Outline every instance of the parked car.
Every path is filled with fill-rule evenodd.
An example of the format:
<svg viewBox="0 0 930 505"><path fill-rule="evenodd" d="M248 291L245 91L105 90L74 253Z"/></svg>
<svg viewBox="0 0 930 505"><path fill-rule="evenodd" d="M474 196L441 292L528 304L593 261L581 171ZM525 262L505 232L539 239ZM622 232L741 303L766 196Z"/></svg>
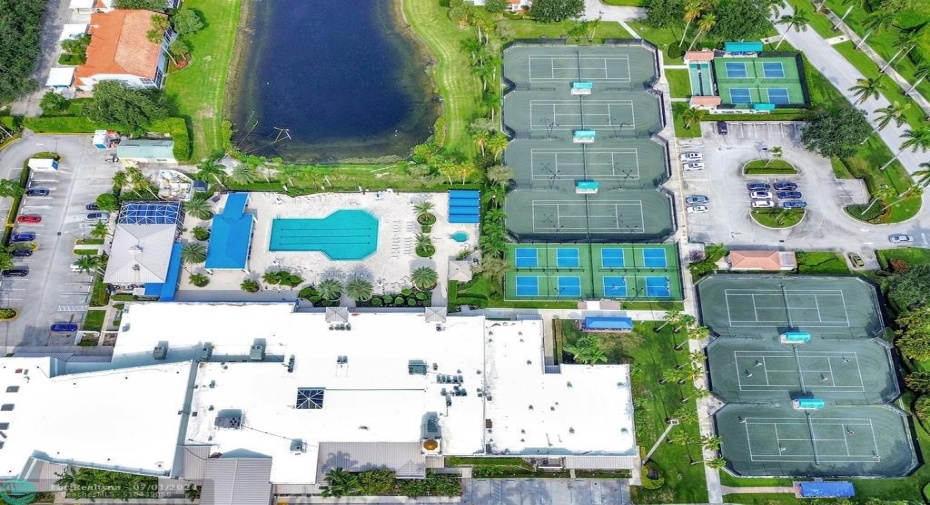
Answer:
<svg viewBox="0 0 930 505"><path fill-rule="evenodd" d="M891 243L909 243L913 242L913 237L909 235L905 234L896 234L888 236Z"/></svg>
<svg viewBox="0 0 930 505"><path fill-rule="evenodd" d="M109 213L105 212L93 212L87 214L85 218L89 221L105 221L109 219Z"/></svg>
<svg viewBox="0 0 930 505"><path fill-rule="evenodd" d="M42 217L40 215L30 214L22 215L17 217L17 223L39 223L42 221Z"/></svg>
<svg viewBox="0 0 930 505"><path fill-rule="evenodd" d="M29 269L26 267L16 267L0 271L0 276L5 277L26 277L29 273Z"/></svg>
<svg viewBox="0 0 930 505"><path fill-rule="evenodd" d="M770 185L766 183L748 183L746 188L750 191L763 191L771 189Z"/></svg>
<svg viewBox="0 0 930 505"><path fill-rule="evenodd" d="M776 181L774 184L774 188L779 191L793 191L799 187L796 183L788 181Z"/></svg>
<svg viewBox="0 0 930 505"><path fill-rule="evenodd" d="M861 256L853 252L851 252L847 255L854 268L864 268L864 262L861 257Z"/></svg>
<svg viewBox="0 0 930 505"><path fill-rule="evenodd" d="M770 191L760 190L755 191L751 191L749 196L753 199L769 199L773 198L773 193Z"/></svg>
<svg viewBox="0 0 930 505"><path fill-rule="evenodd" d="M805 208L808 204L802 200L791 200L787 201L781 202L781 207L786 209L801 208Z"/></svg>
<svg viewBox="0 0 930 505"><path fill-rule="evenodd" d="M36 239L36 234L32 232L24 232L20 233L15 233L11 235L10 241L11 243L24 242L31 242Z"/></svg>
<svg viewBox="0 0 930 505"><path fill-rule="evenodd" d="M759 199L751 201L751 207L756 208L771 208L775 206L774 202L771 200L766 200Z"/></svg>
<svg viewBox="0 0 930 505"><path fill-rule="evenodd" d="M680 161L686 162L691 161L698 161L703 160L704 156L703 153L697 152L685 152L680 155Z"/></svg>
<svg viewBox="0 0 930 505"><path fill-rule="evenodd" d="M85 204L85 209L89 211L96 211L100 210L98 206L95 203Z"/></svg>
<svg viewBox="0 0 930 505"><path fill-rule="evenodd" d="M692 171L703 170L706 165L702 162L695 162L691 163L683 163L682 167L684 171Z"/></svg>
<svg viewBox="0 0 930 505"><path fill-rule="evenodd" d="M776 196L780 199L798 199L802 198L802 193L797 191L778 191Z"/></svg>
<svg viewBox="0 0 930 505"><path fill-rule="evenodd" d="M709 203L709 197L702 195L694 195L686 198L686 203L690 205L693 204L698 204Z"/></svg>
<svg viewBox="0 0 930 505"><path fill-rule="evenodd" d="M706 205L695 205L687 207L687 213L692 214L705 213L709 211L709 207Z"/></svg>
<svg viewBox="0 0 930 505"><path fill-rule="evenodd" d="M49 196L49 190L41 188L34 188L26 190L25 195L28 196Z"/></svg>
<svg viewBox="0 0 930 505"><path fill-rule="evenodd" d="M26 248L16 248L11 251L11 255L14 257L28 257L33 254L33 250Z"/></svg>
<svg viewBox="0 0 930 505"><path fill-rule="evenodd" d="M728 124L724 121L718 121L716 125L718 134L723 135L729 134L728 133Z"/></svg>
<svg viewBox="0 0 930 505"><path fill-rule="evenodd" d="M64 322L55 322L50 327L50 331L55 332L72 332L77 331L78 325L74 323Z"/></svg>

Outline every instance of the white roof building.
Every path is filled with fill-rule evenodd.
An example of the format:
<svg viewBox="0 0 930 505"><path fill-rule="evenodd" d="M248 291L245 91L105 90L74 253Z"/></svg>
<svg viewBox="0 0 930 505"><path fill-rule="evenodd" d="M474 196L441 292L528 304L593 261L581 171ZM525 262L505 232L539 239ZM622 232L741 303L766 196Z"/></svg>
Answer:
<svg viewBox="0 0 930 505"><path fill-rule="evenodd" d="M132 284L165 283L177 229L175 224L117 224L111 248L111 253L104 276L104 282L116 284Z"/></svg>

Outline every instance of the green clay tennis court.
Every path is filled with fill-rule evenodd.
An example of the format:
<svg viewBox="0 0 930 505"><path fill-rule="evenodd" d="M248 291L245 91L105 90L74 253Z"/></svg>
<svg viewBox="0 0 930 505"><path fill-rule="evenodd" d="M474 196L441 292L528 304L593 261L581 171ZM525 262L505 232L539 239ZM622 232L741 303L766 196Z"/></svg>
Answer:
<svg viewBox="0 0 930 505"><path fill-rule="evenodd" d="M712 63L715 84L722 103L739 107L748 107L754 104L763 103L786 107L805 107L809 105L809 100L806 95L800 56L794 57L767 57L750 58L715 58Z"/></svg>
<svg viewBox="0 0 930 505"><path fill-rule="evenodd" d="M884 329L876 288L863 280L851 277L802 277L714 275L703 280L697 285L703 323L714 333L721 336L752 337L773 337L785 331L806 331L816 338L869 338L877 335Z"/></svg>
<svg viewBox="0 0 930 505"><path fill-rule="evenodd" d="M619 299L666 300L682 300L682 292L677 250L674 245L600 244L520 244L507 246L507 261L515 267L505 275L505 298L511 300Z"/></svg>

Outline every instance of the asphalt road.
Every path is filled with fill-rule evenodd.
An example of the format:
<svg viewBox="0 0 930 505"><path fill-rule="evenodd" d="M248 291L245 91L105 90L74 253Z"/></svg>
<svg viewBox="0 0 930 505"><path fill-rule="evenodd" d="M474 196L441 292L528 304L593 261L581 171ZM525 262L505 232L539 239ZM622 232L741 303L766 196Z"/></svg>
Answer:
<svg viewBox="0 0 930 505"><path fill-rule="evenodd" d="M69 345L74 343L75 334L50 333L49 326L56 321L82 321L91 290L91 276L71 272L70 266L77 258L72 252L77 239L84 238L89 230L84 206L94 201L97 195L110 189L112 175L118 167L104 161L105 153L92 147L90 135L31 135L15 142L0 152L0 178L17 178L25 161L34 153L46 151L58 152L63 158L58 172L33 172L30 187L50 189L48 197L25 197L20 213L39 214L43 218L41 223L16 225L14 231L35 231L38 248L31 257L15 260L18 264L29 267L31 273L26 278L4 279L0 284L0 304L20 310L17 320L0 324L0 345L7 347L36 347ZM7 213L11 200L4 197L0 206Z"/></svg>

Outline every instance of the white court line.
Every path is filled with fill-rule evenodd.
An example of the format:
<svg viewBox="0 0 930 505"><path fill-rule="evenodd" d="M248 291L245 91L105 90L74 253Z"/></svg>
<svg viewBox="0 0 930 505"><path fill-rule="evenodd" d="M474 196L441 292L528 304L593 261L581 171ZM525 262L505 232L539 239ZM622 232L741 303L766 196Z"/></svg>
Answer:
<svg viewBox="0 0 930 505"><path fill-rule="evenodd" d="M880 462L882 458L878 457L877 439L874 434L874 427L871 419L856 419L852 421L836 418L827 418L811 419L813 426L838 426L844 433L844 439L810 437L806 438L781 438L778 434L778 424L790 425L807 424L805 420L794 418L743 418L746 426L747 442L751 461L794 462L811 462L818 460L823 462L848 463L869 463ZM817 442L823 442L845 440L846 426L870 426L876 456L865 459L858 459L864 456L850 456L848 440L846 443L846 456L834 454L830 455L819 454L815 460L813 453L807 458L795 455L783 456L781 452L777 454L756 454L752 449L751 439L749 432L749 425L772 426L774 430L777 447L780 447L780 441L809 441L816 447ZM821 422L819 421L840 421L838 422Z"/></svg>
<svg viewBox="0 0 930 505"><path fill-rule="evenodd" d="M549 123L539 124L534 120L534 108L539 107L548 110L544 116L550 118L553 124L551 131L564 131L583 126L581 117L584 110L580 112L566 113L556 113L557 107L561 105L569 105L579 111L578 101L572 100L529 100L530 116L530 123L531 131L545 130L550 131ZM630 129L635 129L634 104L632 100L595 100L582 102L581 108L587 105L607 105L608 114L612 117L611 109L611 105L623 105L629 107L631 120L634 125L630 125ZM569 116L578 117L578 123L566 124L557 121L557 116ZM613 127L613 124L593 124L589 126ZM622 128L621 124L617 126ZM545 108L548 104L549 108Z"/></svg>
<svg viewBox="0 0 930 505"><path fill-rule="evenodd" d="M831 328L850 327L849 316L843 290L783 290L726 288L724 292L727 303L728 322L731 327L746 327L765 326L784 323L785 321L758 320L757 308L768 309L777 309L786 310L789 318L788 323L813 328L827 327ZM824 322L819 307L819 300L817 307L818 319L821 324L811 321L792 321L790 315L792 308L786 303L784 305L771 307L756 305L754 296L771 295L774 294L783 294L786 302L790 294L814 295L816 301L820 295L827 296L835 296L839 294L842 298L845 321L845 326L842 322L834 323ZM734 320L728 301L730 296L737 297L744 297L749 296L752 300L755 320ZM793 309L799 309L808 307L796 307Z"/></svg>
<svg viewBox="0 0 930 505"><path fill-rule="evenodd" d="M862 378L860 363L857 352L815 351L798 352L798 359L811 358L826 358L830 369L822 370L800 366L794 369L770 369L766 361L766 357L779 358L793 358L795 353L786 351L741 351L737 350L732 352L737 373L739 392L746 392L776 390L797 387L799 383L790 383L786 384L774 383L769 379L769 373L830 373L830 385L818 382L816 386L811 386L811 390L832 390L836 392L865 392L864 382ZM832 359L840 359L844 357L849 357L851 362L855 362L856 367L859 378L859 384L837 384L835 373L832 367ZM766 384L746 384L742 382L743 375L740 369L740 361L761 359L766 380Z"/></svg>
<svg viewBox="0 0 930 505"><path fill-rule="evenodd" d="M628 55L619 55L612 57L583 57L579 58L570 56L558 55L532 55L528 57L528 80L531 82L538 82L552 80L564 80L567 78L561 77L555 77L555 70L604 70L605 78L595 78L587 77L582 73L582 78L588 78L592 80L627 82L631 81L631 72L630 59ZM533 60L540 61L549 60L550 78L541 77L535 79L532 74ZM626 77L610 77L608 63L610 61L620 61L625 62L627 69L627 73ZM585 61L595 62L600 61L602 65L595 67L589 67L585 65ZM568 62L565 67L556 66L555 61L564 61Z"/></svg>
<svg viewBox="0 0 930 505"><path fill-rule="evenodd" d="M586 154L611 154L611 174L590 174L590 178L595 180L608 179L623 179L640 180L638 149L632 148L617 148L577 150L565 149L539 149L533 148L530 152L530 163L532 171L532 180L547 180L552 178L554 174L536 169L545 163L554 164L553 172L558 175L574 176L583 174L583 171L571 171L561 172L560 167L583 167L584 163L559 162L559 155L584 156L585 162L590 157ZM617 166L616 155L634 155L636 173L631 173L628 178L614 172ZM586 162L589 169L599 166L608 165L605 163ZM553 155L550 162L548 155ZM547 159L543 162L537 158Z"/></svg>

